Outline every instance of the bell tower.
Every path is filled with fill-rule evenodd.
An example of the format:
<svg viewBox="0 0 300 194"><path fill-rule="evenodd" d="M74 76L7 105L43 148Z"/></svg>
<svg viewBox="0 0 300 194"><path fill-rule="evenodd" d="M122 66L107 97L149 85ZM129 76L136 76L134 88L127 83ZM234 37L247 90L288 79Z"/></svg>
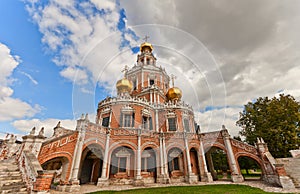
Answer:
<svg viewBox="0 0 300 194"><path fill-rule="evenodd" d="M144 66L145 65L156 65L156 59L153 54L152 52L153 50L153 45L148 42L147 41L149 37L150 36L145 36L144 40L146 41L140 45L140 52L141 52L137 57L137 61L138 65Z"/></svg>
<svg viewBox="0 0 300 194"><path fill-rule="evenodd" d="M126 72L126 78L131 81L132 85L132 89L131 96L133 97L144 98L151 103L158 104L167 102L166 94L169 89L170 78L163 67L157 65L157 60L154 55L153 52L154 49L151 43L147 42L149 37L145 35L144 41L140 46L140 52L137 56L137 61L135 65L131 69Z"/></svg>

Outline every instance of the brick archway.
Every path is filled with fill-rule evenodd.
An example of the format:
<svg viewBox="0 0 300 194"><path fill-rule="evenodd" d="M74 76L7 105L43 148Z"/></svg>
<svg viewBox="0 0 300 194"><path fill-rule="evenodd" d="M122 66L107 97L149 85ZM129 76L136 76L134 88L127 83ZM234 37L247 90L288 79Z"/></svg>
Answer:
<svg viewBox="0 0 300 194"><path fill-rule="evenodd" d="M93 141L89 142L83 146L83 150L80 161L80 165L78 175L79 181L80 179L80 184L91 183L96 183L98 179L101 175L103 162L104 150L101 144L97 143Z"/></svg>
<svg viewBox="0 0 300 194"><path fill-rule="evenodd" d="M240 172L241 172L241 166L240 168L239 158L242 157L250 158L251 159L257 163L261 170L261 179L262 177L262 176L266 174L265 169L263 165L263 161L257 156L250 153L244 152L238 152L240 153L236 153L235 156Z"/></svg>
<svg viewBox="0 0 300 194"><path fill-rule="evenodd" d="M39 161L42 167L46 169L44 170L59 170L61 174L61 178L60 179L61 181L66 183L68 180L70 176L71 166L72 160L72 156L67 152L62 152L58 153L54 153L50 154L46 157L45 158L41 158ZM50 164L54 162L61 162L61 164L60 168L56 169L52 164L53 167L51 169Z"/></svg>

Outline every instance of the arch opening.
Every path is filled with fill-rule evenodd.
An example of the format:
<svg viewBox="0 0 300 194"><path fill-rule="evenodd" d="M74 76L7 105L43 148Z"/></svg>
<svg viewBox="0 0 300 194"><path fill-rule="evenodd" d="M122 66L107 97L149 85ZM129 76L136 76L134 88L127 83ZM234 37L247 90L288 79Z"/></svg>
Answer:
<svg viewBox="0 0 300 194"><path fill-rule="evenodd" d="M208 168L208 170L211 174L213 178L213 180L231 180L231 178L230 167L229 167L227 154L223 149L213 146L206 152L205 157Z"/></svg>
<svg viewBox="0 0 300 194"><path fill-rule="evenodd" d="M177 148L173 148L168 151L168 168L169 176L173 181L174 182L176 180L184 181L184 158L182 150L176 147Z"/></svg>
<svg viewBox="0 0 300 194"><path fill-rule="evenodd" d="M198 176L198 180L200 181L200 170L199 165L198 154L195 148L191 148L190 151L190 157L192 172L196 175Z"/></svg>
<svg viewBox="0 0 300 194"><path fill-rule="evenodd" d="M114 149L111 155L110 169L109 172L109 178L116 179L127 179L132 178L135 176L134 175L135 155L133 150L130 148L126 146L122 146L115 149Z"/></svg>
<svg viewBox="0 0 300 194"><path fill-rule="evenodd" d="M99 145L92 144L85 148L82 155L81 166L79 174L80 174L79 178L80 182L80 184L88 184L86 183L92 184L96 184L98 180L99 177L101 177L102 170L103 160L102 150Z"/></svg>
<svg viewBox="0 0 300 194"><path fill-rule="evenodd" d="M41 165L44 171L45 170L54 170L56 171L55 174L53 181L53 183L56 183L65 182L67 177L67 173L69 165L69 160L65 157L58 157L51 159L45 162Z"/></svg>
<svg viewBox="0 0 300 194"><path fill-rule="evenodd" d="M254 180L260 180L262 179L262 175L263 173L260 164L254 159L250 157L246 156L242 156L238 157L238 162L240 169L241 173L243 176L245 181Z"/></svg>
<svg viewBox="0 0 300 194"><path fill-rule="evenodd" d="M152 147L148 147L144 149L141 156L141 174L143 178L145 183L154 183L156 182L157 172L157 163L156 154Z"/></svg>

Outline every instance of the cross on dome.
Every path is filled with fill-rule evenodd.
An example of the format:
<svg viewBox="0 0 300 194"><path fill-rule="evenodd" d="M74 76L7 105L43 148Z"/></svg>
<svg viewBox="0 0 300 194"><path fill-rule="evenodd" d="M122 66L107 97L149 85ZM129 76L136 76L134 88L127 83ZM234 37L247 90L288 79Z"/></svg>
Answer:
<svg viewBox="0 0 300 194"><path fill-rule="evenodd" d="M147 40L151 37L146 35L144 35L146 36L142 39L146 41L145 42L147 42Z"/></svg>
<svg viewBox="0 0 300 194"><path fill-rule="evenodd" d="M174 81L177 77L175 75L171 74L172 86L173 88L174 86Z"/></svg>
<svg viewBox="0 0 300 194"><path fill-rule="evenodd" d="M125 76L128 71L128 66L126 64L124 68L121 72L124 73L124 78Z"/></svg>

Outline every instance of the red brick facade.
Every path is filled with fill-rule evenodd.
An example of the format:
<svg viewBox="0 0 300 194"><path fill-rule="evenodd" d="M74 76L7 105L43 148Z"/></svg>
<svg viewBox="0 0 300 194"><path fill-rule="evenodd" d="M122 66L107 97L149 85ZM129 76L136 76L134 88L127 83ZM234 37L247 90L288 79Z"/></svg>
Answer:
<svg viewBox="0 0 300 194"><path fill-rule="evenodd" d="M212 164L205 157L213 147L221 149L226 153L233 181L238 182L243 180L238 163L238 158L244 155L253 159L261 166L264 174L271 174L276 172L265 169L265 165L268 161L262 158L263 154L257 148L235 140L231 139L225 127L220 131L208 133L201 133L195 124L192 107L182 102L180 89L171 91L169 83L170 79L165 70L156 64L156 59L152 53L152 45L144 42L141 47L141 52L137 58L137 63L131 69L126 70L123 82L119 82L118 96L106 98L98 103L97 115L95 123L90 121L87 116L78 119L76 130L71 132L59 126L56 130L56 136L46 140L43 144L38 157L39 162L48 170L61 170L60 184L89 183L93 182L100 186L111 184L144 184L156 182L162 183L177 182L186 182L193 183L199 181L211 181L212 179L209 171L214 172Z"/></svg>

